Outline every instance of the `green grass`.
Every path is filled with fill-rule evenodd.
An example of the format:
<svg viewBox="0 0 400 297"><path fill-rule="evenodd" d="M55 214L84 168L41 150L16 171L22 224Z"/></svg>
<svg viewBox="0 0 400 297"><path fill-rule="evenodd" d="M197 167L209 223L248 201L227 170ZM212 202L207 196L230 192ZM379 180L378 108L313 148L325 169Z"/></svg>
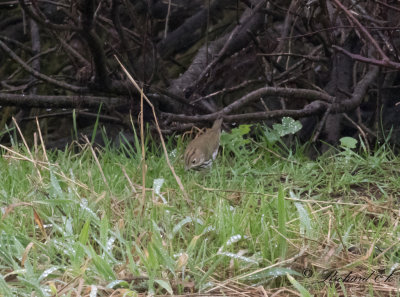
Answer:
<svg viewBox="0 0 400 297"><path fill-rule="evenodd" d="M205 173L184 172L182 159L185 143L178 139L166 141L171 161L191 201L186 201L167 165L161 148L146 138L146 189L145 206L141 208L142 178L141 154L139 140L132 146L124 144L118 150L109 147L95 151L100 167L88 145L77 154L71 150L48 152L48 163L41 149L31 151L32 157L24 147L3 149L0 161L0 204L2 215L0 222L0 296L45 296L75 296L79 295L102 296L135 296L140 293L159 294L184 294L190 292L231 295L235 293L262 294L262 289L269 294L282 290L280 295L314 295L324 291L327 296L360 295L386 296L388 290L396 297L399 277L396 271L388 282L376 281L344 282L340 280L323 281L327 273L338 270L338 276L349 274L368 276L372 271L388 276L400 261L398 221L399 212L398 195L400 189L399 168L400 160L385 143L370 155L343 148L313 161L305 157L301 145L292 151L281 145L272 145L262 140L258 143L246 143L241 149L224 146L211 170ZM282 159L266 151L265 147L274 150ZM154 183L157 179L161 185L159 192Z"/></svg>

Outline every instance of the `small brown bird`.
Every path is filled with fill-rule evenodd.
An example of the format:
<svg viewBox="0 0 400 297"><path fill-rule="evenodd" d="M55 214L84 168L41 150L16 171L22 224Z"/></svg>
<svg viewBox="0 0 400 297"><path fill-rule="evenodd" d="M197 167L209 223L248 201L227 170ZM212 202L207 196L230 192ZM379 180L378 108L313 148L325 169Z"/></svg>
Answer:
<svg viewBox="0 0 400 297"><path fill-rule="evenodd" d="M196 170L203 170L212 166L212 162L216 158L218 151L221 131L221 127L223 119L219 117L214 123L211 129L209 129L203 134L191 141L188 145L185 151L184 156L185 166L185 170L193 169Z"/></svg>

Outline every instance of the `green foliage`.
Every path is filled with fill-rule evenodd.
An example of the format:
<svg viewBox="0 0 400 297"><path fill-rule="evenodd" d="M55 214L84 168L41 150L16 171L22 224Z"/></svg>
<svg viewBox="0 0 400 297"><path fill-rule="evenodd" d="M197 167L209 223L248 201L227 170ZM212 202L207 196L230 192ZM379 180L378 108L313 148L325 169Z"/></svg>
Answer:
<svg viewBox="0 0 400 297"><path fill-rule="evenodd" d="M72 115L73 129L73 136L75 140L78 140L78 131L77 124L76 109L73 109Z"/></svg>
<svg viewBox="0 0 400 297"><path fill-rule="evenodd" d="M291 275L287 274L287 277L289 280L297 290L298 290L302 297L311 297L312 295L309 291L304 288L301 284L294 279Z"/></svg>
<svg viewBox="0 0 400 297"><path fill-rule="evenodd" d="M334 265L325 259L328 251L335 258L346 259L347 246L357 246L363 251L370 249L359 238L366 238L381 250L391 247L390 251L379 257L360 261L361 268L379 266L394 267L400 258L396 248L397 228L397 213L392 211L388 202L400 189L397 170L400 160L388 147L381 147L371 154L346 149L313 161L300 154L305 148L296 147L296 154L285 148L290 159L282 159L273 154L266 156L260 144L249 140L250 125L242 125L223 138L224 153L219 156L214 167L206 173L184 172L181 156L185 146L182 141L168 140L167 144L173 165L189 195L190 205L183 197L158 147L146 140L146 193L144 206L141 205L141 148L138 136L132 145L123 141L118 151L109 147L98 152L99 167L88 147L76 155L67 150L48 152L49 163L43 161L42 151L32 151L36 163L28 161L29 155L23 147L15 152L28 158L0 158L0 208L3 216L0 222L0 296L45 296L57 293L57 288L68 285L79 286L70 280L82 279L85 292L104 294L103 289L112 290L123 289L127 296L135 296L144 291L148 294L184 294L189 289L205 293L227 280L242 282L250 286L263 286L267 291L282 286L291 287L305 296L319 290L314 285L321 281L317 266L315 276L307 280L302 277L301 260L292 265L292 260L305 249L308 263L318 263L323 260L328 269ZM33 217L32 207L43 221L47 235L45 239ZM331 286L329 296L334 296L341 287ZM277 155L281 154L280 144L272 146ZM136 279L131 282L120 278ZM360 197L369 201L367 205Z"/></svg>
<svg viewBox="0 0 400 297"><path fill-rule="evenodd" d="M258 280L262 280L267 281L271 279L273 279L279 276L286 276L286 274L299 276L303 275L291 269L286 268L282 267L275 267L270 269L261 271L256 273L252 274L245 278L247 280L253 280L251 281Z"/></svg>
<svg viewBox="0 0 400 297"><path fill-rule="evenodd" d="M92 133L91 142L90 142L92 146L94 144L95 138L99 123L99 119L101 114L102 103L101 103L98 109L98 110L95 123L93 129Z"/></svg>
<svg viewBox="0 0 400 297"><path fill-rule="evenodd" d="M340 145L344 148L348 149L352 149L356 148L356 146L358 142L357 140L351 137L342 137L340 140Z"/></svg>
<svg viewBox="0 0 400 297"><path fill-rule="evenodd" d="M283 117L282 120L282 124L275 124L274 123L273 128L279 135L281 137L291 134L294 134L298 132L302 127L301 123L300 122L289 117Z"/></svg>
<svg viewBox="0 0 400 297"><path fill-rule="evenodd" d="M301 130L302 126L300 122L289 117L283 117L282 120L282 124L275 124L273 125L273 129L271 129L267 127L264 128L264 134L266 138L269 143L274 143L278 141L283 137L287 135L294 134Z"/></svg>
<svg viewBox="0 0 400 297"><path fill-rule="evenodd" d="M286 255L287 248L287 244L286 217L287 219L286 211L284 195L284 191L281 187L278 192L277 206L278 214L278 229L280 234L279 245L278 247L280 251L281 257L284 259Z"/></svg>
<svg viewBox="0 0 400 297"><path fill-rule="evenodd" d="M90 219L86 221L83 227L79 236L79 241L82 245L86 245L89 237Z"/></svg>
<svg viewBox="0 0 400 297"><path fill-rule="evenodd" d="M221 136L220 142L222 147L228 152L232 152L236 155L240 155L241 154L241 150L251 141L245 137L249 134L251 126L252 125L240 125L239 127L235 128L229 133L223 132Z"/></svg>

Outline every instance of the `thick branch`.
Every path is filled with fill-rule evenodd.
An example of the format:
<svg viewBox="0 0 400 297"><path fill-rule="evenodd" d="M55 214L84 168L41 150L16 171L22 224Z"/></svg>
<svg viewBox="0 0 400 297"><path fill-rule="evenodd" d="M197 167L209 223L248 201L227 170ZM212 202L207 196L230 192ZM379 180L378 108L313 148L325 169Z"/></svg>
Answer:
<svg viewBox="0 0 400 297"><path fill-rule="evenodd" d="M123 51L126 53L130 64L130 68L133 68L134 63L132 55L129 54L129 46L124 33L121 22L120 17L120 11L121 1L119 0L113 0L112 2L111 17L113 23L116 30L117 30Z"/></svg>
<svg viewBox="0 0 400 297"><path fill-rule="evenodd" d="M319 114L324 111L329 105L322 101L315 101L305 106L302 110L277 110L271 111L250 113L246 114L224 115L220 112L216 112L211 114L205 115L186 116L181 114L179 115L167 113L162 113L163 117L170 121L189 122L193 122L212 121L222 116L226 122L237 122L248 121L246 122L256 121L279 118L287 116L297 119L303 117Z"/></svg>
<svg viewBox="0 0 400 297"><path fill-rule="evenodd" d="M128 103L126 99L110 97L84 96L55 96L33 95L24 95L4 93L0 93L0 105L3 106L35 107L38 108L98 108L101 104L105 104L106 107L109 106L115 107L121 105L127 105Z"/></svg>
<svg viewBox="0 0 400 297"><path fill-rule="evenodd" d="M291 117L297 119L310 116L319 114L326 110L328 106L325 102L319 101L315 101L305 106L303 109L297 110L279 110L260 112L224 116L224 120L231 122L241 122L245 121L247 122L272 119L278 119L284 117Z"/></svg>
<svg viewBox="0 0 400 297"><path fill-rule="evenodd" d="M335 113L349 112L349 111L353 110L359 106L367 92L368 88L373 82L376 79L379 72L379 68L375 66L371 66L367 74L358 83L355 87L351 98L343 101L339 103L334 103L333 105L332 112Z"/></svg>
<svg viewBox="0 0 400 297"><path fill-rule="evenodd" d="M101 89L106 90L110 87L110 82L107 74L106 63L106 58L102 44L101 40L95 32L93 28L94 6L94 0L87 0L81 1L82 5L81 9L82 13L82 27L81 34L85 39L93 57L95 68L96 73L95 80L97 87Z"/></svg>
<svg viewBox="0 0 400 297"><path fill-rule="evenodd" d="M284 116L288 116L296 119L313 115L321 114L327 110L331 103L326 102L332 102L336 98L323 93L311 90L278 88L267 87L252 92L219 111L211 114L203 115L188 116L180 114L163 113L162 116L170 121L191 122L212 121L222 116L226 122L252 121L279 118ZM262 112L258 112L245 114L227 115L229 113L257 99L262 95L275 96L281 96L295 98L303 98L316 100L307 105L303 109L297 110L278 110ZM370 71L363 78L356 86L351 99L345 100L339 103L333 103L332 108L332 113L339 113L351 111L359 106L367 91L369 86L376 78L378 74L378 67L371 67ZM327 101L321 101L321 99Z"/></svg>
<svg viewBox="0 0 400 297"><path fill-rule="evenodd" d="M95 32L92 30L88 32L83 31L82 34L86 40L89 48L93 57L93 62L94 60L96 74L95 79L97 87L101 89L108 89L110 84L107 70L106 65L106 57L102 46L101 41Z"/></svg>
<svg viewBox="0 0 400 297"><path fill-rule="evenodd" d="M274 87L265 87L254 91L246 95L227 106L220 111L220 113L227 114L237 110L246 105L258 99L263 96L278 96L297 99L300 98L308 100L322 100L330 103L334 101L336 98L325 93L313 90L303 89L290 88Z"/></svg>

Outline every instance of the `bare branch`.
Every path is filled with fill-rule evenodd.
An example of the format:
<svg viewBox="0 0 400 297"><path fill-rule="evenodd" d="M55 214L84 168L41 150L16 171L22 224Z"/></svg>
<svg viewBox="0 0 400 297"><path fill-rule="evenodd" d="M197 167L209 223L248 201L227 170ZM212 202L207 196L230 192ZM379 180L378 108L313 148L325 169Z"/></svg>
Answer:
<svg viewBox="0 0 400 297"><path fill-rule="evenodd" d="M247 23L254 19L254 15L266 4L266 0L262 0L250 11L252 12L243 19L239 25L237 25L233 31L232 31L224 45L217 55L205 68L201 73L198 78L188 89L192 89L198 85L206 76L209 72L220 60L224 58L229 48L235 40L238 35L243 29Z"/></svg>
<svg viewBox="0 0 400 297"><path fill-rule="evenodd" d="M76 92L80 92L82 93L87 92L88 89L84 87L80 87L63 82L56 80L37 71L28 65L18 56L4 43L0 40L0 47L3 51L9 55L9 57L19 64L24 68L24 70L31 74L37 78L45 81L49 83L68 90Z"/></svg>
<svg viewBox="0 0 400 297"><path fill-rule="evenodd" d="M97 108L103 103L107 109L108 106L114 108L117 106L127 106L127 100L122 98L114 97L81 96L55 96L14 94L4 93L0 93L0 105L3 106L34 107L41 108Z"/></svg>
<svg viewBox="0 0 400 297"><path fill-rule="evenodd" d="M166 118L170 121L189 122L195 122L212 121L222 116L225 122L253 122L270 119L275 119L280 118L286 116L291 117L295 119L299 118L318 114L324 111L328 106L328 104L322 101L315 101L305 106L302 110L277 110L261 112L257 112L244 114L224 115L220 112L216 112L211 114L206 115L202 115L188 116L180 114L181 115L166 113L162 113L162 116Z"/></svg>
<svg viewBox="0 0 400 297"><path fill-rule="evenodd" d="M344 11L344 12L348 17L350 19L354 22L361 32L365 37L365 38L371 42L380 55L385 61L389 59L383 51L376 41L361 23L350 13L346 7L341 4L339 0L333 0L333 1L340 9Z"/></svg>
<svg viewBox="0 0 400 297"><path fill-rule="evenodd" d="M81 20L82 27L81 34L85 39L93 57L95 68L96 73L95 80L97 87L104 90L108 90L110 86L110 82L106 66L106 58L102 44L101 40L96 33L93 28L94 8L94 0L81 1L82 5L81 9L82 13L82 22Z"/></svg>
<svg viewBox="0 0 400 297"><path fill-rule="evenodd" d="M80 28L75 26L71 24L66 25L62 25L51 23L48 19L44 19L39 16L30 8L25 4L25 0L18 0L21 6L25 13L39 24L46 28L50 28L55 30L72 31L78 31L82 29Z"/></svg>
<svg viewBox="0 0 400 297"><path fill-rule="evenodd" d="M222 116L226 122L256 121L279 118L284 116L288 116L296 119L308 116L319 114L325 112L332 103L331 113L339 113L351 111L359 106L367 91L370 84L376 79L378 72L378 67L372 67L364 77L356 86L351 98L334 104L335 98L324 93L311 90L280 88L267 87L252 92L219 111L212 114L188 116L180 114L162 113L162 115L170 121L191 122L212 121ZM307 105L303 108L299 110L277 110L261 112L257 112L244 114L228 115L231 112L257 99L262 95L267 96L281 96L293 98L303 98L311 100L316 100ZM322 98L325 102L321 101Z"/></svg>
<svg viewBox="0 0 400 297"><path fill-rule="evenodd" d="M293 99L298 99L300 98L312 101L313 100L322 100L329 103L333 103L336 98L325 93L313 90L303 89L290 88L274 87L264 87L249 93L238 100L227 106L221 110L221 113L228 114L258 99L263 96L278 96L285 97Z"/></svg>
<svg viewBox="0 0 400 297"><path fill-rule="evenodd" d="M358 54L353 54L341 47L333 45L332 47L342 53L348 56L353 59L361 62L379 66L393 69L400 70L400 63L394 62L390 60L379 60L372 58L368 58Z"/></svg>
<svg viewBox="0 0 400 297"><path fill-rule="evenodd" d="M379 72L379 68L375 66L371 66L370 69L364 77L359 81L355 87L351 98L347 100L344 100L339 103L334 103L332 110L332 112L337 113L347 112L353 110L359 106L367 92L368 88L373 82L376 79Z"/></svg>
<svg viewBox="0 0 400 297"><path fill-rule="evenodd" d="M258 54L256 55L263 56L288 56L297 57L305 59L312 61L321 62L325 62L329 61L329 59L325 57L316 56L308 55L304 55L292 53L272 53L270 54Z"/></svg>

